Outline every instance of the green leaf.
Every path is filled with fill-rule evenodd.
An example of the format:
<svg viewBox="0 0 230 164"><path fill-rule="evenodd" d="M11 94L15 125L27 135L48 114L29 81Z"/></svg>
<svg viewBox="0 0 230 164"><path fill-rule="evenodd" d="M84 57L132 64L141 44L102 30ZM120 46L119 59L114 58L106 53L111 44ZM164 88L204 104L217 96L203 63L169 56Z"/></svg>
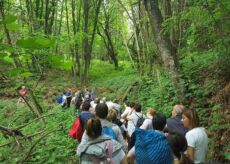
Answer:
<svg viewBox="0 0 230 164"><path fill-rule="evenodd" d="M230 152L226 152L224 153L225 159L226 159L230 160Z"/></svg>
<svg viewBox="0 0 230 164"><path fill-rule="evenodd" d="M8 24L12 23L16 21L17 17L12 15L7 15L5 18L4 22L7 24Z"/></svg>
<svg viewBox="0 0 230 164"><path fill-rule="evenodd" d="M31 49L35 49L48 48L53 46L55 42L55 40L54 39L42 38L34 38L36 37L32 38L24 39L17 40L16 45L22 48Z"/></svg>
<svg viewBox="0 0 230 164"><path fill-rule="evenodd" d="M8 72L9 74L9 76L14 77L21 73L22 72L22 68L15 68L13 69Z"/></svg>
<svg viewBox="0 0 230 164"><path fill-rule="evenodd" d="M2 59L7 56L7 53L0 53L0 59Z"/></svg>
<svg viewBox="0 0 230 164"><path fill-rule="evenodd" d="M28 77L34 75L30 72L25 72L21 74L20 73L20 77Z"/></svg>
<svg viewBox="0 0 230 164"><path fill-rule="evenodd" d="M6 28L12 31L15 31L19 29L20 27L20 25L19 24L11 23L6 25L8 27Z"/></svg>

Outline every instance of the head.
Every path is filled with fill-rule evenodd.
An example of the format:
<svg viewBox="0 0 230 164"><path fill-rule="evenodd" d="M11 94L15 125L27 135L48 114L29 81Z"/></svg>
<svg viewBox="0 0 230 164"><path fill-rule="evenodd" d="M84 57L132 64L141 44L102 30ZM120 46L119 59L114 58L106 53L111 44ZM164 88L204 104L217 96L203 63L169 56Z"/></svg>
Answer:
<svg viewBox="0 0 230 164"><path fill-rule="evenodd" d="M90 103L88 101L84 101L81 106L81 109L84 111L89 111L90 107Z"/></svg>
<svg viewBox="0 0 230 164"><path fill-rule="evenodd" d="M103 97L100 101L100 103L106 103L106 97Z"/></svg>
<svg viewBox="0 0 230 164"><path fill-rule="evenodd" d="M95 104L98 104L100 102L100 98L95 98L94 101Z"/></svg>
<svg viewBox="0 0 230 164"><path fill-rule="evenodd" d="M104 103L100 103L96 105L95 112L96 116L102 119L106 119L106 118L108 114L108 106Z"/></svg>
<svg viewBox="0 0 230 164"><path fill-rule="evenodd" d="M173 153L179 160L181 159L181 155L187 150L187 141L186 139L182 134L174 132L175 133L169 133L167 137L169 144Z"/></svg>
<svg viewBox="0 0 230 164"><path fill-rule="evenodd" d="M89 119L88 120L86 126L86 132L89 137L93 139L94 139L100 136L102 132L102 128L101 123L99 119L95 119L91 118Z"/></svg>
<svg viewBox="0 0 230 164"><path fill-rule="evenodd" d="M110 109L107 116L107 120L111 122L115 122L117 119L117 113L115 109L111 109L111 111Z"/></svg>
<svg viewBox="0 0 230 164"><path fill-rule="evenodd" d="M156 110L152 108L149 108L147 111L147 117L151 119L152 119L156 112Z"/></svg>
<svg viewBox="0 0 230 164"><path fill-rule="evenodd" d="M153 117L152 121L153 129L161 131L163 130L166 124L166 117L161 113L156 113Z"/></svg>
<svg viewBox="0 0 230 164"><path fill-rule="evenodd" d="M187 129L192 129L196 127L199 127L199 119L198 115L196 111L191 109L186 109L185 111L184 109L184 113L183 111L181 122L183 123L184 127L189 128Z"/></svg>
<svg viewBox="0 0 230 164"><path fill-rule="evenodd" d="M140 104L136 103L133 108L135 108L133 109L137 112L141 112L141 108L142 108Z"/></svg>
<svg viewBox="0 0 230 164"><path fill-rule="evenodd" d="M130 106L130 102L129 101L125 101L124 104L125 107L129 107Z"/></svg>
<svg viewBox="0 0 230 164"><path fill-rule="evenodd" d="M130 107L133 108L135 108L133 107L137 104L134 102L130 102Z"/></svg>
<svg viewBox="0 0 230 164"><path fill-rule="evenodd" d="M23 86L20 88L24 89L27 87Z"/></svg>
<svg viewBox="0 0 230 164"><path fill-rule="evenodd" d="M182 115L182 114L185 109L186 108L182 105L176 105L173 107L172 114L173 118L174 117L178 115Z"/></svg>

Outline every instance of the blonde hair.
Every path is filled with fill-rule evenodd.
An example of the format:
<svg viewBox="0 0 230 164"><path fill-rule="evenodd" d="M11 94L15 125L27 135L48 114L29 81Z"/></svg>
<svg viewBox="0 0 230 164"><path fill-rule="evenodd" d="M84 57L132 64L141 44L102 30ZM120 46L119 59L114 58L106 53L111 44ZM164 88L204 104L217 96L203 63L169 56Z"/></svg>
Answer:
<svg viewBox="0 0 230 164"><path fill-rule="evenodd" d="M111 109L111 111L110 109L107 116L107 120L113 122L115 122L117 119L117 113L115 109Z"/></svg>

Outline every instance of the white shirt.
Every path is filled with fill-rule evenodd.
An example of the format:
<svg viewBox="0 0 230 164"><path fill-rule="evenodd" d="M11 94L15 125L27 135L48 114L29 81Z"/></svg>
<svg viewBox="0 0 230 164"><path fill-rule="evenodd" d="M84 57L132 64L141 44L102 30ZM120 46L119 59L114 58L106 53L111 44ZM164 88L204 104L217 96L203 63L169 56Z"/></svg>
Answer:
<svg viewBox="0 0 230 164"><path fill-rule="evenodd" d="M132 134L135 130L137 122L140 117L144 117L144 116L141 112L137 112L133 111L132 114L127 117L128 121L127 130L130 137L131 137Z"/></svg>
<svg viewBox="0 0 230 164"><path fill-rule="evenodd" d="M132 109L130 107L126 107L124 112L122 113L121 118L126 119L127 115L131 112Z"/></svg>
<svg viewBox="0 0 230 164"><path fill-rule="evenodd" d="M194 162L195 164L198 163L205 162L205 158L207 153L208 145L208 138L204 128L202 127L197 127L187 132L185 137L186 137L187 142L189 147L190 147L194 148L195 152L194 157Z"/></svg>

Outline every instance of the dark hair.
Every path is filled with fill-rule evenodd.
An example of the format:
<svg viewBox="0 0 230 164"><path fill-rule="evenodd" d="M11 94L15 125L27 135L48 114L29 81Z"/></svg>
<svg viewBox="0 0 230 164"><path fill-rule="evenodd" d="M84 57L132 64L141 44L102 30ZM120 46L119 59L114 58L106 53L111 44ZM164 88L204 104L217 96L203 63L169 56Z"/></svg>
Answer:
<svg viewBox="0 0 230 164"><path fill-rule="evenodd" d="M130 107L130 102L129 101L125 101L124 103L126 106Z"/></svg>
<svg viewBox="0 0 230 164"><path fill-rule="evenodd" d="M199 119L198 115L196 111L191 109L187 109L183 111L183 115L185 116L190 120L191 128L199 127Z"/></svg>
<svg viewBox="0 0 230 164"><path fill-rule="evenodd" d="M166 124L166 118L162 113L158 113L154 115L152 121L152 123L153 129L161 131L163 130Z"/></svg>
<svg viewBox="0 0 230 164"><path fill-rule="evenodd" d="M137 104L134 102L130 102L130 105L128 105L132 108Z"/></svg>
<svg viewBox="0 0 230 164"><path fill-rule="evenodd" d="M97 116L100 118L105 119L107 117L108 113L108 106L104 103L100 103L98 104L97 104L95 109L96 115Z"/></svg>
<svg viewBox="0 0 230 164"><path fill-rule="evenodd" d="M91 118L87 120L86 127L86 132L89 137L93 139L94 139L100 136L101 134L102 129L100 120L98 119Z"/></svg>
<svg viewBox="0 0 230 164"><path fill-rule="evenodd" d="M134 108L136 112L141 112L141 108L142 108L140 104L136 103L133 108Z"/></svg>
<svg viewBox="0 0 230 164"><path fill-rule="evenodd" d="M178 158L179 162L179 164L191 164L193 163L189 158L184 155L184 153L187 149L187 141L185 137L181 134L177 132L171 132L173 133L169 133L167 137L169 144L174 155Z"/></svg>
<svg viewBox="0 0 230 164"><path fill-rule="evenodd" d="M88 101L84 101L82 104L82 110L85 111L89 111L90 107L90 103Z"/></svg>

